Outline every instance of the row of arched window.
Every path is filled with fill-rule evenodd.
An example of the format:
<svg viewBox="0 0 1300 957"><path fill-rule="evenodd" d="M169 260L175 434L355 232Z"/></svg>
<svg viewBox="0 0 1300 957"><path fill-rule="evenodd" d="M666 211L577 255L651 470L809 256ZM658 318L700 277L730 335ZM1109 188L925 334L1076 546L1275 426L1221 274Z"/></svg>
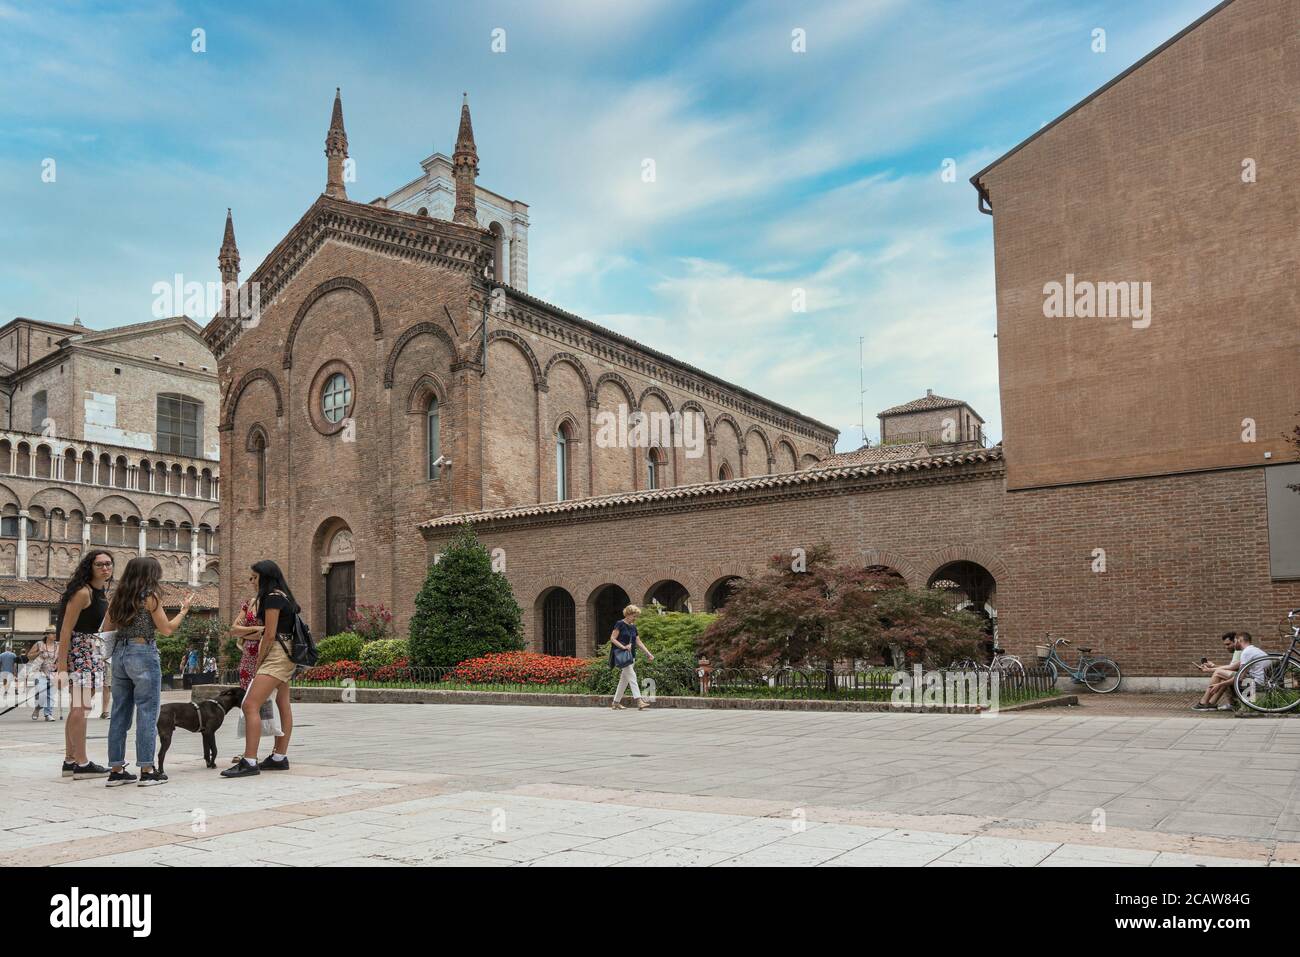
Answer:
<svg viewBox="0 0 1300 957"><path fill-rule="evenodd" d="M14 444L7 439L0 439L0 475L49 479L71 483L148 492L216 501L219 497L219 481L210 468L184 467L179 464L145 459L133 462L124 455L96 454L89 450L79 453L70 447L60 456L54 456L50 446L42 443L33 449L25 440Z"/></svg>
<svg viewBox="0 0 1300 957"><path fill-rule="evenodd" d="M58 507L48 510L34 506L28 510L26 536L29 541L82 542L88 523L90 544L138 547L142 520L136 517L94 512L88 519L79 511L66 512ZM147 549L190 551L194 542L207 555L218 555L219 541L216 529L204 523L194 526L187 522L153 519L143 522ZM9 504L0 509L0 538L20 538L20 516L16 505Z"/></svg>

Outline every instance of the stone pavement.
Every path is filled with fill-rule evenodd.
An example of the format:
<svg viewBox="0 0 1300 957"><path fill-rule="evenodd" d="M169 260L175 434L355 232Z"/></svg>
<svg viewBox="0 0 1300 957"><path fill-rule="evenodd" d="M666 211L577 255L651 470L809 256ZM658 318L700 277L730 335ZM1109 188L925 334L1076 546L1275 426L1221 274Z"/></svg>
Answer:
<svg viewBox="0 0 1300 957"><path fill-rule="evenodd" d="M198 736L179 734L167 759L171 782L158 788L117 787L59 778L62 725L30 722L22 710L0 719L0 866L28 864L289 865L800 865L1037 866L1292 865L1300 862L1300 721L1089 715L1087 707L988 716L726 711L635 711L487 706L300 704L290 772L228 782L202 765ZM103 761L107 722L91 721L91 756ZM233 721L219 733L222 767L235 748Z"/></svg>

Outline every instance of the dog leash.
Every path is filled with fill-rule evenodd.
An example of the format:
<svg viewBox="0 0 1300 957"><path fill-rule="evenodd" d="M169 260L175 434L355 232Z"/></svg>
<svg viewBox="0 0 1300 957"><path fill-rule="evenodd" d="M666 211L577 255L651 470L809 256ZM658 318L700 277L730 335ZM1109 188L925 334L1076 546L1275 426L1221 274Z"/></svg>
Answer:
<svg viewBox="0 0 1300 957"><path fill-rule="evenodd" d="M8 708L0 712L0 717L36 699L41 692L40 691L36 691L28 698L23 701L19 702Z"/></svg>

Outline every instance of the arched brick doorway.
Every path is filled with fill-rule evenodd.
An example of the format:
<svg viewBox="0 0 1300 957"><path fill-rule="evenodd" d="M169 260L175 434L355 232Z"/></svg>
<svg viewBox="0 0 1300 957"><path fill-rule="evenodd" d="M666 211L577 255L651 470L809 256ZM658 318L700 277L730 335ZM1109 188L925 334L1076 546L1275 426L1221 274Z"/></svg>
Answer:
<svg viewBox="0 0 1300 957"><path fill-rule="evenodd" d="M729 602L736 587L742 580L739 576L726 576L716 581L711 585L706 593L706 607L709 612L714 613L720 612Z"/></svg>
<svg viewBox="0 0 1300 957"><path fill-rule="evenodd" d="M690 595L687 589L681 583L674 580L663 580L650 588L647 592L644 604L648 613L656 602L667 612L685 612L690 611Z"/></svg>
<svg viewBox="0 0 1300 957"><path fill-rule="evenodd" d="M597 648L607 641L617 622L623 615L624 608L631 603L630 596L623 588L615 584L606 584L595 590L589 600L589 619L593 624L592 647Z"/></svg>
<svg viewBox="0 0 1300 957"><path fill-rule="evenodd" d="M564 588L556 587L550 589L539 597L538 607L540 620L540 632L543 655L576 656L576 607L572 596Z"/></svg>
<svg viewBox="0 0 1300 957"><path fill-rule="evenodd" d="M314 591L315 621L323 624L323 635L336 634L350 630L349 614L356 606L356 590L355 544L352 531L343 519L332 519L322 524L317 534L317 565L319 572L319 585Z"/></svg>

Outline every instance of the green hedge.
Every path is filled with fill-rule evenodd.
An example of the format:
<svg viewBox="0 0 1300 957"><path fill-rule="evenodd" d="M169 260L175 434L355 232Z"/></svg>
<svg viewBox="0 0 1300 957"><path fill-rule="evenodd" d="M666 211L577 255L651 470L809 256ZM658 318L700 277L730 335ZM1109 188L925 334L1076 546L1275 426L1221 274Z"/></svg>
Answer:
<svg viewBox="0 0 1300 957"><path fill-rule="evenodd" d="M408 641L404 639L381 639L366 643L360 652L359 663L368 670L374 670L385 666L394 664L398 659L409 658Z"/></svg>
<svg viewBox="0 0 1300 957"><path fill-rule="evenodd" d="M349 632L345 632L325 637L318 642L318 664L328 664L343 660L356 661L361 655L364 643L360 635Z"/></svg>

